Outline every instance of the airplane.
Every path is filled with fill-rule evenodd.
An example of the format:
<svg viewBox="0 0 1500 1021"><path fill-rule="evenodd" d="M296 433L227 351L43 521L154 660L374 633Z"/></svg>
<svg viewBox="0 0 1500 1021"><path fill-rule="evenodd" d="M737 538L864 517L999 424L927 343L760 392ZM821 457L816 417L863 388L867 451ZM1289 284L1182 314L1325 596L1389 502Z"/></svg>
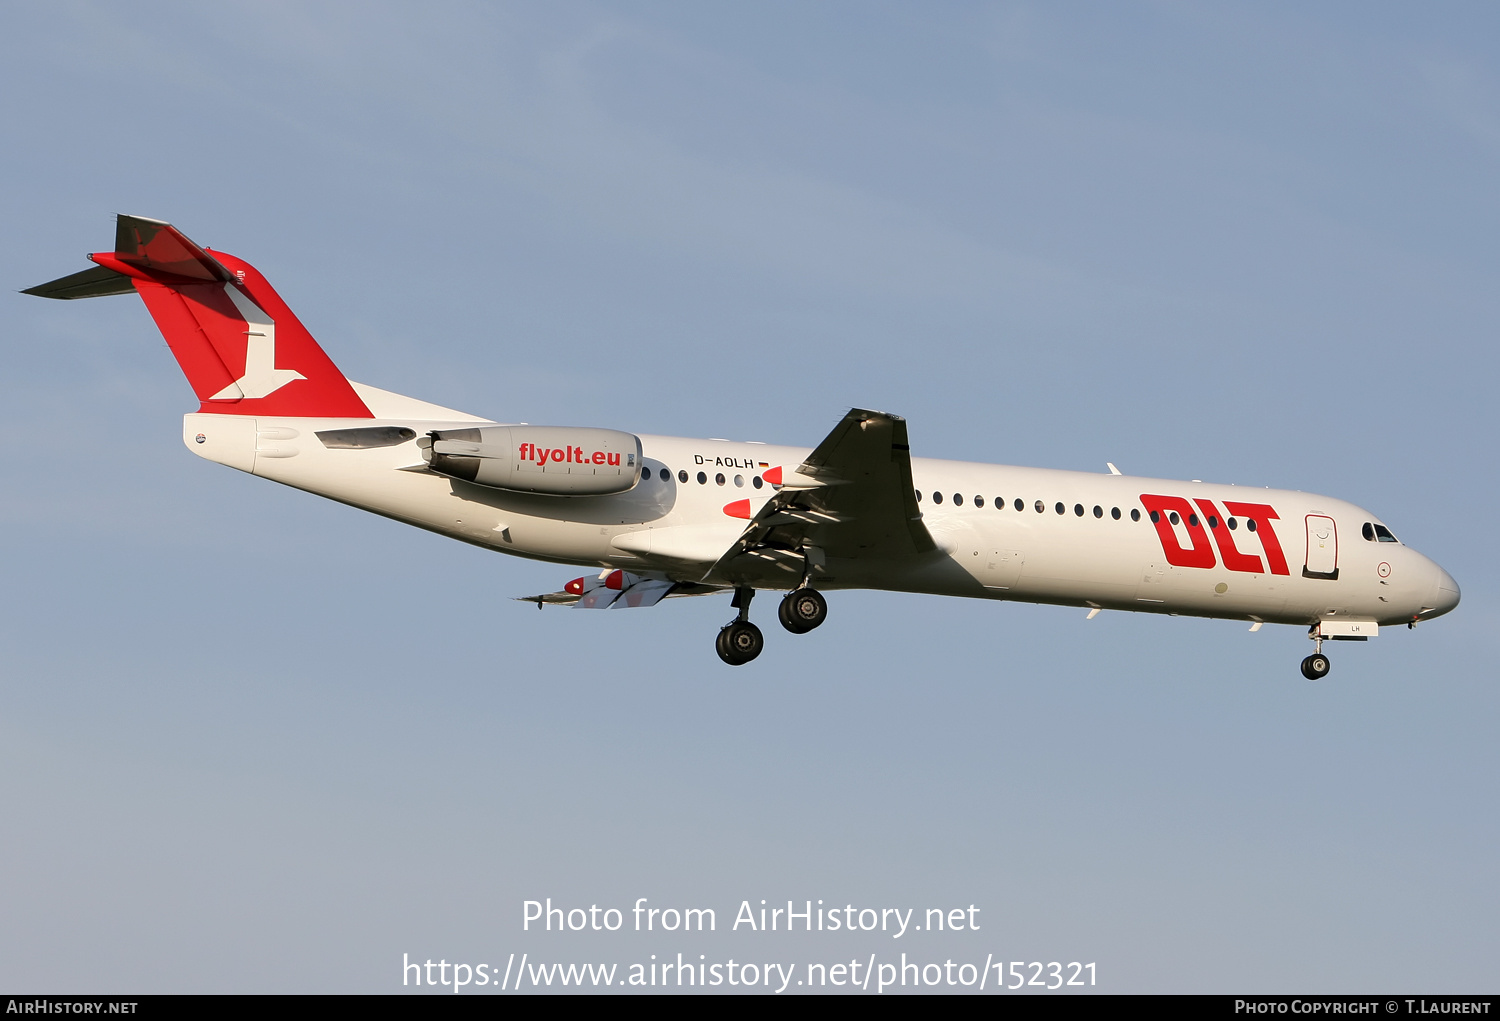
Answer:
<svg viewBox="0 0 1500 1021"><path fill-rule="evenodd" d="M825 592L861 588L1084 607L1090 620L1105 609L1225 619L1304 626L1315 648L1300 664L1304 677L1318 681L1331 669L1323 642L1375 638L1380 628L1426 621L1455 609L1461 593L1450 573L1403 543L1372 513L1342 500L1302 492L1126 476L1109 463L1107 474L913 458L903 417L853 408L815 448L645 435L591 426L537 426L491 420L347 380L260 272L241 259L197 245L166 221L119 215L114 250L88 255L94 267L23 291L59 300L136 293L143 299L200 403L183 417L183 442L199 457L494 551L599 571L525 601L595 609L643 608L676 596L730 594L735 617L718 632L715 651L727 665L747 664L762 652L765 637L749 616L756 591L784 592L777 615L787 632L806 635L827 619Z"/></svg>

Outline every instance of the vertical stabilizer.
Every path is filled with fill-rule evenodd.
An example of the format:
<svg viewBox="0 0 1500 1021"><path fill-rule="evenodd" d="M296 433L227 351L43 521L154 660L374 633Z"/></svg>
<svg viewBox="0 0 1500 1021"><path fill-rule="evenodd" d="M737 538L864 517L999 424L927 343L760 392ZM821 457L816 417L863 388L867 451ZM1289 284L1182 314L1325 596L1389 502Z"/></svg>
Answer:
<svg viewBox="0 0 1500 1021"><path fill-rule="evenodd" d="M226 254L203 249L166 222L122 215L117 220L115 251L89 255L98 267L28 289L25 293L63 299L104 296L135 291L141 296L197 396L203 413L300 417L374 417L351 385L262 275L249 264Z"/></svg>

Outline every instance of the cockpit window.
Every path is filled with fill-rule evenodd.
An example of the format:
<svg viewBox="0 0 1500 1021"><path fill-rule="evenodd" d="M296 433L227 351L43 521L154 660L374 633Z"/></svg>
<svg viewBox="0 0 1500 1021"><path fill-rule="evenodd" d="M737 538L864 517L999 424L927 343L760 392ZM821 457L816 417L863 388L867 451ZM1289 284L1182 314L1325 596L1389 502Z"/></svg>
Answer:
<svg viewBox="0 0 1500 1021"><path fill-rule="evenodd" d="M1376 523L1373 527L1378 541L1382 542L1397 543L1398 541L1394 535L1384 526Z"/></svg>
<svg viewBox="0 0 1500 1021"><path fill-rule="evenodd" d="M1373 523L1365 522L1362 527L1362 536L1367 541L1376 541Z"/></svg>

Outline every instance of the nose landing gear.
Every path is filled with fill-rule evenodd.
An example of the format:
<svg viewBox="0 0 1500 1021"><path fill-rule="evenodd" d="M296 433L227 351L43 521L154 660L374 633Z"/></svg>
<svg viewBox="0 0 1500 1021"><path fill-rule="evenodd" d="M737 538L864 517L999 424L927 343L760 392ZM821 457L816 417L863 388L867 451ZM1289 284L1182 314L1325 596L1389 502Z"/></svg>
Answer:
<svg viewBox="0 0 1500 1021"><path fill-rule="evenodd" d="M1301 671L1304 677L1311 681L1316 681L1327 675L1330 669L1330 662L1327 656L1320 653L1316 653L1305 658L1301 664Z"/></svg>
<svg viewBox="0 0 1500 1021"><path fill-rule="evenodd" d="M731 605L739 611L736 619L722 627L716 640L716 650L721 660L730 665L742 665L756 659L763 649L764 639L761 630L749 620L749 606L754 594L754 588L742 587L736 589Z"/></svg>
<svg viewBox="0 0 1500 1021"><path fill-rule="evenodd" d="M1331 666L1329 659L1322 652L1323 637L1318 633L1318 629L1316 625L1308 636L1315 641L1315 652L1303 660L1301 664L1301 671L1304 677L1311 681L1318 681L1329 673Z"/></svg>

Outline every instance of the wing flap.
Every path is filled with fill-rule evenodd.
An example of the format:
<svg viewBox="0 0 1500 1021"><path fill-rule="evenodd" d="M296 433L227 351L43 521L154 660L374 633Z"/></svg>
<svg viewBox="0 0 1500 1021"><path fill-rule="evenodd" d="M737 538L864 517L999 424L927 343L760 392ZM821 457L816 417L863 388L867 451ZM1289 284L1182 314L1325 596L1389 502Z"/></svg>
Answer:
<svg viewBox="0 0 1500 1021"><path fill-rule="evenodd" d="M655 605L668 596L704 595L719 591L717 587L640 576L619 570L605 570L596 578L579 578L570 583L561 591L517 598L517 601L534 602L540 607L549 604L572 605L576 608L593 609L643 608Z"/></svg>

